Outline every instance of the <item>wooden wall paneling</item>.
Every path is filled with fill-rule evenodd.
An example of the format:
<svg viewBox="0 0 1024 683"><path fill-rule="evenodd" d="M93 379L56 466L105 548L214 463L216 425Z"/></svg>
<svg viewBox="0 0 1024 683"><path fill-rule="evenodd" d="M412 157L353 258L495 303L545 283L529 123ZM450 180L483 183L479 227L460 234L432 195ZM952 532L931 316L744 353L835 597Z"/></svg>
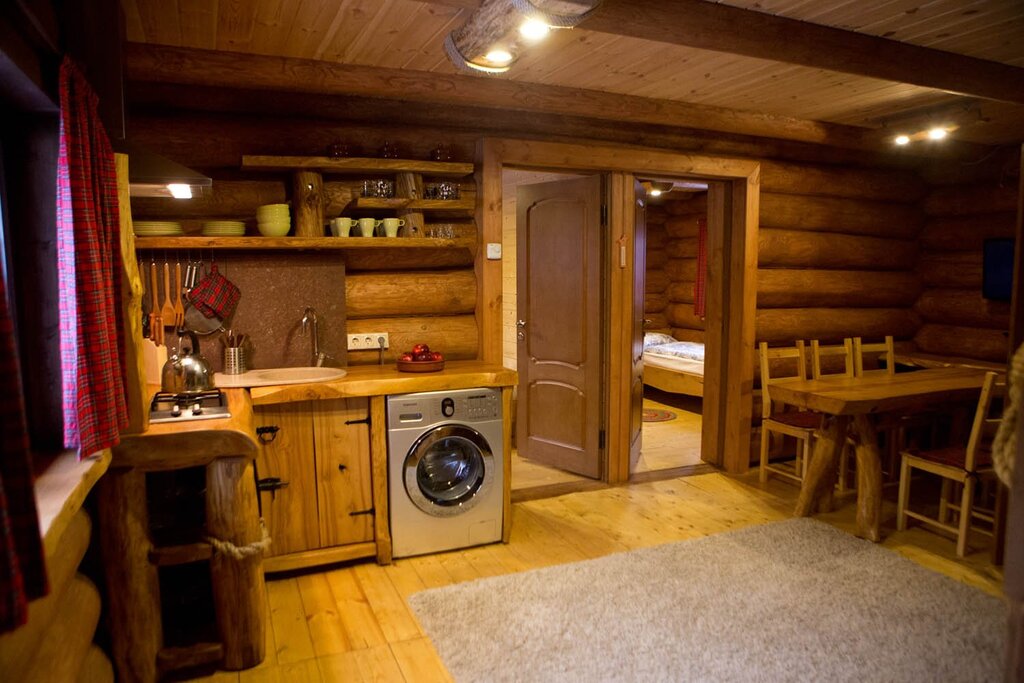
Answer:
<svg viewBox="0 0 1024 683"><path fill-rule="evenodd" d="M1009 238L1014 236L1016 216L1011 212L999 213L980 213L968 215L935 217L928 221L921 235L921 249L927 252L963 251L982 251L984 240L992 238Z"/></svg>
<svg viewBox="0 0 1024 683"><path fill-rule="evenodd" d="M646 280L647 290L653 292L665 292L670 285L670 281L664 270L659 269L649 271L646 275Z"/></svg>
<svg viewBox="0 0 1024 683"><path fill-rule="evenodd" d="M903 339L913 337L918 328L919 320L914 312L906 308L780 308L776 309L759 309L756 314L757 324L757 340L772 343L787 343L797 339L841 340L845 336L881 337L888 335Z"/></svg>
<svg viewBox="0 0 1024 683"><path fill-rule="evenodd" d="M706 339L706 334L704 330L696 330L680 328L671 328L670 333L673 337L680 341L686 341L704 343Z"/></svg>
<svg viewBox="0 0 1024 683"><path fill-rule="evenodd" d="M377 560L379 564L386 565L392 562L392 545L389 526L390 522L389 506L386 407L385 396L370 396L371 458L372 490L374 509L374 534L377 547ZM508 409L503 396L503 408Z"/></svg>
<svg viewBox="0 0 1024 683"><path fill-rule="evenodd" d="M450 316L420 316L363 318L348 321L347 330L350 335L384 330L389 332L390 346L384 353L383 363L393 363L401 353L409 351L415 343L426 343L434 350L442 352L447 360L466 360L478 358L478 353L484 348L482 334L477 318L472 315L454 315ZM375 364L379 362L377 351L348 352L350 365ZM500 317L487 320L497 331L499 356L495 359L481 359L500 365ZM495 334L491 328L487 328L486 335Z"/></svg>
<svg viewBox="0 0 1024 683"><path fill-rule="evenodd" d="M916 205L888 202L880 202L858 199L767 193L762 193L760 223L767 227L879 236L892 238L915 239L923 224L923 214Z"/></svg>
<svg viewBox="0 0 1024 683"><path fill-rule="evenodd" d="M366 271L427 270L442 268L459 268L473 265L478 251L476 237L455 241L465 247L440 247L436 249L416 249L415 252L399 248L391 249L354 250L346 253L344 259L347 274Z"/></svg>
<svg viewBox="0 0 1024 683"><path fill-rule="evenodd" d="M758 270L758 308L767 308L832 307L836 308L853 307L912 307L921 291L919 277L910 271L876 271L809 269L785 269L763 268Z"/></svg>
<svg viewBox="0 0 1024 683"><path fill-rule="evenodd" d="M636 255L633 248L634 225L633 214L633 175L612 172L608 196L609 206L609 224L607 228L610 238L606 247L608 255L606 276L608 283L608 301L606 330L608 335L607 356L608 360L606 446L603 460L606 464L606 481L613 483L628 481L630 462L630 401L632 378L633 293Z"/></svg>
<svg viewBox="0 0 1024 683"><path fill-rule="evenodd" d="M762 192L776 194L811 195L912 203L919 201L927 192L927 185L918 174L906 171L890 170L879 168L857 168L846 166L819 166L767 159L762 162Z"/></svg>
<svg viewBox="0 0 1024 683"><path fill-rule="evenodd" d="M926 252L921 254L917 269L922 285L926 287L969 289L981 290L983 280L983 252L978 250L959 252Z"/></svg>
<svg viewBox="0 0 1024 683"><path fill-rule="evenodd" d="M75 574L70 580L62 596L63 602L60 608L66 615L54 621L31 662L23 681L71 681L77 678L88 653L99 621L101 606L100 594L93 582L81 574Z"/></svg>
<svg viewBox="0 0 1024 683"><path fill-rule="evenodd" d="M1016 183L985 183L983 184L957 185L932 192L926 197L923 206L926 216L957 216L984 213L1005 213L1016 215L1018 190Z"/></svg>
<svg viewBox="0 0 1024 683"><path fill-rule="evenodd" d="M698 212L676 215L667 219L665 225L667 233L671 238L689 238L696 237L698 233L698 220L706 215L706 210Z"/></svg>
<svg viewBox="0 0 1024 683"><path fill-rule="evenodd" d="M934 324L929 323L921 326L914 337L914 341L921 351L946 356L955 356L1000 362L1005 361L1009 348L1007 331L981 328Z"/></svg>
<svg viewBox="0 0 1024 683"><path fill-rule="evenodd" d="M689 329L705 329L705 321L694 314L694 308L692 303L685 303L683 304L673 304L668 307L666 311L667 319L672 326Z"/></svg>
<svg viewBox="0 0 1024 683"><path fill-rule="evenodd" d="M891 239L878 237L768 228L763 228L759 235L759 256L761 267L816 268L911 271L916 264L918 253L918 242L908 239Z"/></svg>
<svg viewBox="0 0 1024 683"><path fill-rule="evenodd" d="M690 304L692 308L695 298L694 294L695 282L687 281L675 281L667 288L667 301L674 304Z"/></svg>
<svg viewBox="0 0 1024 683"><path fill-rule="evenodd" d="M726 409L724 397L727 388L721 369L730 350L721 344L729 335L727 312L728 294L723 287L711 286L707 292L706 309L708 314L705 319L705 357L701 439L701 460L720 467L725 467L726 453L725 449ZM730 218L727 214L727 208L734 199L731 186L724 182L714 182L709 184L707 196L707 214L708 228L707 261L709 272L726 274L727 231L730 225ZM672 280L678 278L671 268L665 267ZM696 264L694 260L691 272L696 274ZM679 338L675 333L678 328L673 325L673 336ZM670 265L679 261L670 259Z"/></svg>
<svg viewBox="0 0 1024 683"><path fill-rule="evenodd" d="M694 193L690 196L677 197L678 193L674 192L667 195L663 195L666 199L662 205L669 216L675 217L687 215L704 215L707 211L709 203L706 192Z"/></svg>
<svg viewBox="0 0 1024 683"><path fill-rule="evenodd" d="M347 316L349 320L367 317L386 317L400 315L453 315L474 313L477 301L477 287L475 273L470 269L374 273L356 273L348 275L345 280Z"/></svg>
<svg viewBox="0 0 1024 683"><path fill-rule="evenodd" d="M984 299L979 290L930 288L923 292L917 302L915 309L926 322L968 327L987 328L1005 331L1009 329L1010 317L1010 304L1006 302L992 301Z"/></svg>

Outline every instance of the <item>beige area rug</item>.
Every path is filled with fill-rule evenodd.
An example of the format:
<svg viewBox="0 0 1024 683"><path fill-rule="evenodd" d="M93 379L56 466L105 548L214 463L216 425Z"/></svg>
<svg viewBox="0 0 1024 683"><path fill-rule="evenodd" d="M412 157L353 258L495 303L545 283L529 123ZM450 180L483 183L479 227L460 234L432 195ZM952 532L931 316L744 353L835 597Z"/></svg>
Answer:
<svg viewBox="0 0 1024 683"><path fill-rule="evenodd" d="M1001 600L924 568L896 554L814 520L796 519L590 560L433 589L411 596L411 605L452 675L460 682L509 681L1000 681L1006 610Z"/></svg>

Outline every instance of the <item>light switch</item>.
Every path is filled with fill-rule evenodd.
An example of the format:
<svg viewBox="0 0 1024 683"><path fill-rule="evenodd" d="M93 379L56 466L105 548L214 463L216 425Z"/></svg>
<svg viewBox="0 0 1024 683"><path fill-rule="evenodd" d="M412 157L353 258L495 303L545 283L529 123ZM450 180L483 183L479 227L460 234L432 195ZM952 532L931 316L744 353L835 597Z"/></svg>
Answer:
<svg viewBox="0 0 1024 683"><path fill-rule="evenodd" d="M502 256L502 243L487 243L486 248L486 257L490 260L500 260Z"/></svg>

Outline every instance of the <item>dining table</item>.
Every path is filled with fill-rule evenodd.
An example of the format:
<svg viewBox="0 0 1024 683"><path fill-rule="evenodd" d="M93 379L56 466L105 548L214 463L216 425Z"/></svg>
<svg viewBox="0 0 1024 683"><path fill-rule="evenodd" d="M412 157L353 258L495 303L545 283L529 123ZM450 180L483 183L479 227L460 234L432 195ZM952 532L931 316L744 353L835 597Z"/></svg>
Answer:
<svg viewBox="0 0 1024 683"><path fill-rule="evenodd" d="M815 379L784 378L769 381L768 388L772 401L820 413L824 418L815 433L815 445L796 505L795 515L806 517L816 511L823 512L831 510L839 459L851 426L854 434L857 474L857 508L856 527L858 535L874 542L881 541L882 474L877 431L878 417L885 414L922 412L941 404L962 403L978 399L986 371L974 368L948 367L893 374L876 372L857 377L841 375L825 376Z"/></svg>

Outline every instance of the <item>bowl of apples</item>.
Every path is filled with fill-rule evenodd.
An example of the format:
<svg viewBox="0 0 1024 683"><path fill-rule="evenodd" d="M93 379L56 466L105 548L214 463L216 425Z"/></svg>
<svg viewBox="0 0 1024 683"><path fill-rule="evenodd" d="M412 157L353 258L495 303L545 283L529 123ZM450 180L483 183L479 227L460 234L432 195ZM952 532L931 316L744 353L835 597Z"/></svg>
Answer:
<svg viewBox="0 0 1024 683"><path fill-rule="evenodd" d="M443 370L445 363L443 354L431 350L427 344L416 344L410 352L401 353L397 361L397 370L404 372L433 372Z"/></svg>

